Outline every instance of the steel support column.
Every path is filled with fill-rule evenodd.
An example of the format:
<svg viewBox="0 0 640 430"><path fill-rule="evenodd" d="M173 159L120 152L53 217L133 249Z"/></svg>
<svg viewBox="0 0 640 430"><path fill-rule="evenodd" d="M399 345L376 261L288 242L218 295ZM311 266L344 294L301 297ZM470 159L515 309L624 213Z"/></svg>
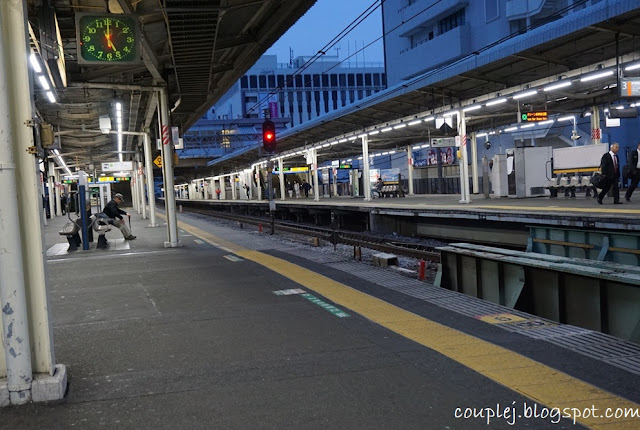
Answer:
<svg viewBox="0 0 640 430"><path fill-rule="evenodd" d="M368 136L364 135L361 137L362 141L362 166L363 172L362 176L364 192L364 197L365 201L371 201L371 194L370 174L369 157L368 140Z"/></svg>
<svg viewBox="0 0 640 430"><path fill-rule="evenodd" d="M286 190L284 177L283 166L283 158L278 158L279 178L280 187L281 195L281 200L284 201L285 199Z"/></svg>
<svg viewBox="0 0 640 430"><path fill-rule="evenodd" d="M147 188L150 220L150 227L157 227L155 208L155 191L153 173L153 168L151 158L151 150L149 129L146 129L144 135L144 152L146 175ZM172 188L171 192L175 195Z"/></svg>
<svg viewBox="0 0 640 430"><path fill-rule="evenodd" d="M472 179L473 191L472 189L473 194L479 194L480 192L479 186L478 167L478 163L477 156L478 158L477 149L477 143L476 132L471 132L471 161Z"/></svg>
<svg viewBox="0 0 640 430"><path fill-rule="evenodd" d="M414 196L414 187L413 182L414 172L412 152L412 146L408 145L406 149L407 154L408 180L408 195L412 196L413 194Z"/></svg>
<svg viewBox="0 0 640 430"><path fill-rule="evenodd" d="M460 179L460 186L461 196L460 203L470 203L468 172L467 135L466 137L466 124L464 112L461 109L458 113L458 117L459 145L459 149L461 153L461 157L459 161Z"/></svg>
<svg viewBox="0 0 640 430"><path fill-rule="evenodd" d="M169 133L170 127L168 111L168 103L166 89L159 90L160 112L162 123L161 129L163 170L164 170L165 206L167 221L168 240L164 244L165 247L180 247L181 244L178 238L178 234L176 212L176 206L174 190L173 161L173 148Z"/></svg>

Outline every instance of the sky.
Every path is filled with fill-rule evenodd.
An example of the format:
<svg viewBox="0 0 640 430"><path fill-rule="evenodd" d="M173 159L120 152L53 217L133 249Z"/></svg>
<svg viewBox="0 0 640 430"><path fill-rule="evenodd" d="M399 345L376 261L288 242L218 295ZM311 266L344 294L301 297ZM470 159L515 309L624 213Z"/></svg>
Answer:
<svg viewBox="0 0 640 430"><path fill-rule="evenodd" d="M371 5L380 1L368 0L318 0L271 48L267 50L266 54L276 54L280 63L289 62L289 48L293 49L293 57L313 55L323 48ZM350 55L382 36L382 27L381 8L379 7L369 16L362 23L326 52L327 55L338 55L340 60L344 60ZM353 56L348 60L352 64L366 62L383 63L383 46L382 39Z"/></svg>

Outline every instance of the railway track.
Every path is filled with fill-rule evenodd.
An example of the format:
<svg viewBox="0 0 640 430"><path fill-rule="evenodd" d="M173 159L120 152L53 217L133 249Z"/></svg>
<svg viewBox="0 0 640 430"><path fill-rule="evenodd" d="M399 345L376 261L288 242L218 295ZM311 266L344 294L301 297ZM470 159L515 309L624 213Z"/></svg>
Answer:
<svg viewBox="0 0 640 430"><path fill-rule="evenodd" d="M405 242L396 240L392 241L367 234L315 226L311 226L276 220L274 224L275 230L297 234L305 236L314 237L327 241L335 245L340 244L352 245L356 247L367 248L408 257L436 262L440 262L440 253L432 247L410 242ZM224 219L244 224L269 226L269 221L259 217L243 216L207 210L189 208L184 211L211 217Z"/></svg>

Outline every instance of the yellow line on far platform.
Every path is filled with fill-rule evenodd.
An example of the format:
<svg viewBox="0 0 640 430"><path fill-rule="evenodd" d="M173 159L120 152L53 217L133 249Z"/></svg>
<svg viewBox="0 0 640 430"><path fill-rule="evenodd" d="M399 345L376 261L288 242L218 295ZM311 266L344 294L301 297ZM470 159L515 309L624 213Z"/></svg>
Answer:
<svg viewBox="0 0 640 430"><path fill-rule="evenodd" d="M179 227L216 246L227 248L242 258L259 264L301 285L322 295L336 304L357 313L370 320L426 347L436 351L502 385L550 408L568 409L575 408L583 411L587 408L594 408L604 414L607 409L627 408L640 409L640 405L587 383L512 351L430 320L395 306L291 262L257 251L249 249L179 221ZM640 419L636 418L576 417L576 421L593 429L612 430L640 428Z"/></svg>

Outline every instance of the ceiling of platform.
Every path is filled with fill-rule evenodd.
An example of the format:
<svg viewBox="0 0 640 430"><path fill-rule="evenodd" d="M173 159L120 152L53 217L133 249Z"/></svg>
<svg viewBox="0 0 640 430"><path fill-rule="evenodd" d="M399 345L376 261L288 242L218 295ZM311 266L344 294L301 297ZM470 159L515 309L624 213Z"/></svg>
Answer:
<svg viewBox="0 0 640 430"><path fill-rule="evenodd" d="M480 101L514 93L531 83L542 85L563 76L574 76L594 70L594 65L602 64L615 67L615 55L639 58L640 46L640 8L577 31L462 73L447 73L446 67L426 74L403 85L399 85L354 104L330 113L283 133L278 138L278 151L283 152L355 133L401 119L410 121L412 115L423 116L431 112L437 112L445 106L456 106L476 99ZM539 91L537 95L520 102L521 111L547 110L554 113L581 113L593 105L605 106L619 100L616 78L614 74L610 78L589 82L576 82L569 88L549 93ZM443 135L441 131L436 129L433 122L388 133L381 133L369 137L369 152L403 147ZM510 99L505 103L477 111L466 113L467 133L479 130L486 130L515 123L519 103ZM229 172L249 166L260 158L257 147L236 157L213 164L215 174ZM353 157L361 152L360 140L318 151L319 162ZM430 78L439 74L451 76L429 83ZM285 159L292 164L300 164L301 156ZM639 76L640 69L628 74ZM454 70L460 65L455 63L449 66ZM428 83L422 84L420 79Z"/></svg>
<svg viewBox="0 0 640 430"><path fill-rule="evenodd" d="M57 83L55 90L56 103L51 103L40 86L34 84L36 109L44 122L52 125L70 167L77 164L85 168L91 162L117 161L115 136L97 133L100 115L113 115L116 101L122 103L123 131L141 132L155 123L157 98L149 87L166 85L172 125L179 126L181 135L244 74L266 50L314 4L314 0L27 0L32 49L49 69L51 80ZM101 14L106 12L134 18L141 33L139 60L126 65L104 62L97 64L79 64L76 40L76 14ZM131 159L138 138L125 135L124 160ZM63 53L64 65L56 60L58 51ZM56 19L59 30L59 39L55 31ZM61 82L66 77L66 85Z"/></svg>

